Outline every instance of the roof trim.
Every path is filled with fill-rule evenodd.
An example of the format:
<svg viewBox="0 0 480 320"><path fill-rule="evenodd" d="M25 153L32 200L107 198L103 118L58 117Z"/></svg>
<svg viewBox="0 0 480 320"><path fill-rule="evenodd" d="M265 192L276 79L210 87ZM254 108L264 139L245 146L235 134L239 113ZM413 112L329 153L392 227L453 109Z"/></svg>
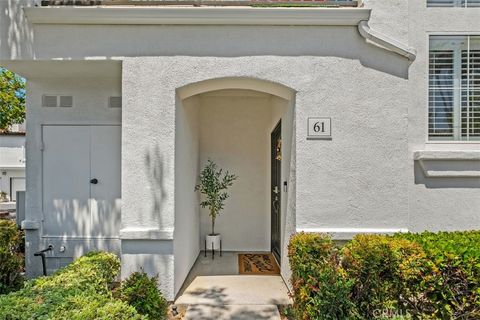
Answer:
<svg viewBox="0 0 480 320"><path fill-rule="evenodd" d="M414 62L416 56L416 50L398 41L371 29L368 24L372 9L358 8L275 7L135 7L116 7L98 6L96 7L23 7L29 22L35 24L55 24L72 25L85 24L108 25L278 25L301 26L356 26L361 36L371 43L388 51L394 52Z"/></svg>
<svg viewBox="0 0 480 320"><path fill-rule="evenodd" d="M394 39L392 39L387 36L373 30L370 27L367 20L363 21L360 21L358 25L358 29L361 36L372 43L389 51L391 51L405 57L411 61L414 61L416 58L416 50Z"/></svg>
<svg viewBox="0 0 480 320"><path fill-rule="evenodd" d="M291 8L277 7L266 8L246 7L100 7L24 7L28 21L34 24L87 24L116 25L122 24L147 25L165 24L170 25L334 25L355 26L361 21L370 19L371 10L363 8L301 8L295 7Z"/></svg>

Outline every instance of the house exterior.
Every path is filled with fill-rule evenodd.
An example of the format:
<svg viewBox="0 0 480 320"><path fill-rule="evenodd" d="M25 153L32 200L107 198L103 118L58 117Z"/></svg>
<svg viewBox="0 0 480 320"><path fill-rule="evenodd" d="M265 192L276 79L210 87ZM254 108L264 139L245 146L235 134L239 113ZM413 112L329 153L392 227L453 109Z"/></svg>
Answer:
<svg viewBox="0 0 480 320"><path fill-rule="evenodd" d="M307 2L328 7L298 7L252 6L250 2L208 3L204 5L166 6L160 1L96 1L90 6L56 6L47 1L22 0L1 2L0 64L27 78L27 165L26 218L21 225L26 231L26 273L32 277L42 274L41 263L32 253L51 244L55 247L46 261L50 272L89 250L108 250L120 254L123 277L140 268L159 276L159 285L169 299L174 299L203 246L210 225L206 212L199 207L199 196L194 190L198 175L208 158L238 175L223 213L216 222L222 237L224 251L274 251L279 261L283 278L288 279L287 243L292 232L330 232L335 239L346 240L358 233L381 233L473 229L480 228L480 1L390 0Z"/></svg>
<svg viewBox="0 0 480 320"><path fill-rule="evenodd" d="M14 124L9 132L0 133L0 191L4 197L0 197L0 212L8 212L15 211L16 205L16 191L25 191L25 124Z"/></svg>

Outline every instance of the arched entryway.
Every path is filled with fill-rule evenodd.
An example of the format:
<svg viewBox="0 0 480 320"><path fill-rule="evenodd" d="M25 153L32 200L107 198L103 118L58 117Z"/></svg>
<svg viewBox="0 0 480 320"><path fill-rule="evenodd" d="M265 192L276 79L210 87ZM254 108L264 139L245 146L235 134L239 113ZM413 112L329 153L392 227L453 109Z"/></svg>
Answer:
<svg viewBox="0 0 480 320"><path fill-rule="evenodd" d="M230 197L221 216L216 220L216 228L222 235L223 250L227 252L269 252L275 249L279 265L282 265L287 214L291 156L294 127L294 105L295 91L281 84L254 78L219 78L193 83L177 89L175 143L175 226L174 245L175 267L175 289L177 293L204 246L204 237L209 232L210 222L207 212L199 207L199 195L193 191L199 173L209 158L221 167L234 173L239 177L230 191ZM277 127L276 136L271 135Z"/></svg>

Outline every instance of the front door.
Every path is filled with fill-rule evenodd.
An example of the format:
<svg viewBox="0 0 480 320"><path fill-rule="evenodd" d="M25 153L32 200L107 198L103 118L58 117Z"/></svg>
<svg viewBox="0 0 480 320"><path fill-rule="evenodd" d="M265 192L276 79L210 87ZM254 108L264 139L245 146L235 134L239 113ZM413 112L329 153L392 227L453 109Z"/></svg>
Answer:
<svg viewBox="0 0 480 320"><path fill-rule="evenodd" d="M271 250L278 263L280 263L281 254L280 253L280 242L281 229L280 225L281 217L281 161L282 157L281 150L282 141L281 136L281 122L279 122L271 134Z"/></svg>

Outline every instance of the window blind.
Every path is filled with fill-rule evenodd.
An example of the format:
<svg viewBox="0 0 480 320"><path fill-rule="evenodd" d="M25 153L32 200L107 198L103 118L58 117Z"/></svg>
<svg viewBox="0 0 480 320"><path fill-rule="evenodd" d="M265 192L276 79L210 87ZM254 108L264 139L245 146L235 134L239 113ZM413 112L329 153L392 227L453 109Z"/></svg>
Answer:
<svg viewBox="0 0 480 320"><path fill-rule="evenodd" d="M454 54L453 50L436 50L430 52L429 88L429 133L430 137L453 137L453 121L454 99Z"/></svg>
<svg viewBox="0 0 480 320"><path fill-rule="evenodd" d="M428 134L430 140L454 140L463 141L480 140L480 36L431 36L430 41L429 64L429 91L428 114Z"/></svg>
<svg viewBox="0 0 480 320"><path fill-rule="evenodd" d="M480 50L471 50L469 51L462 51L462 133L461 131L462 137L473 138L480 137Z"/></svg>

